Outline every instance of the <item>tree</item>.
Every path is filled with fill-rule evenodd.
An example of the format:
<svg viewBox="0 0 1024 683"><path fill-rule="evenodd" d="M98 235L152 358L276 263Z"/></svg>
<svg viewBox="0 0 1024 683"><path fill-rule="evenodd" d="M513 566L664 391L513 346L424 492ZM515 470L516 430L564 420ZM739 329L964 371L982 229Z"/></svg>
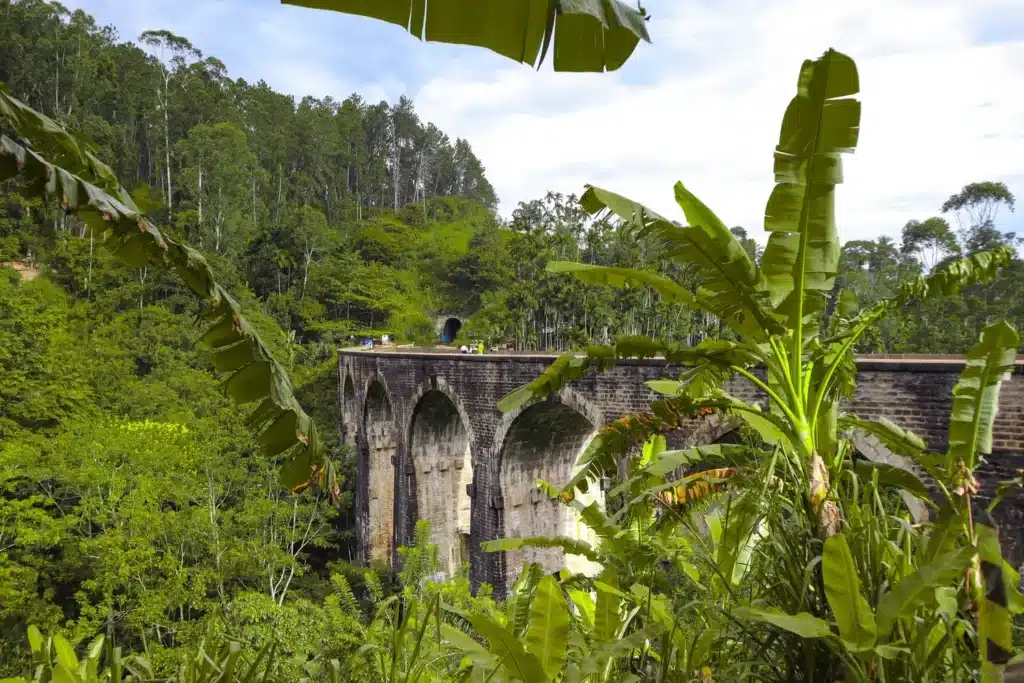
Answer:
<svg viewBox="0 0 1024 683"><path fill-rule="evenodd" d="M139 38L140 42L152 49L155 53L155 58L161 70L161 81L156 90L158 107L163 115L166 182L166 201L168 210L173 212L173 197L171 175L170 106L170 93L172 77L187 66L189 59L199 59L203 54L186 39L166 30L143 31Z"/></svg>
<svg viewBox="0 0 1024 683"><path fill-rule="evenodd" d="M901 252L906 255L914 255L919 259L926 273L930 271L947 257L960 254L960 249L955 236L946 220L940 217L934 217L923 221L911 220L903 227Z"/></svg>
<svg viewBox="0 0 1024 683"><path fill-rule="evenodd" d="M954 212L959 227L958 232L961 244L966 253L971 253L991 249L1000 244L1014 246L1024 243L1024 239L1012 232L999 232L994 224L1000 208L1005 207L1012 213L1015 208L1015 198L1004 183L987 181L968 184L959 192L950 196L942 206L942 213Z"/></svg>
<svg viewBox="0 0 1024 683"><path fill-rule="evenodd" d="M304 297L309 279L310 267L313 263L316 256L325 252L337 243L337 233L328 226L326 218L322 212L313 207L303 206L296 211L292 219L292 229L301 248L301 253L303 268L302 290L300 297Z"/></svg>
<svg viewBox="0 0 1024 683"><path fill-rule="evenodd" d="M475 3L462 0L434 0L430 3L412 3L408 0L380 0L371 4L360 0L336 0L326 5L318 0L281 0L286 3L370 17L399 25L415 36L430 41L480 46L521 63L541 65L552 41L554 45L554 67L556 71L614 71L629 58L640 39L650 42L646 27L647 14L641 9L633 9L620 0L611 0L606 3L580 3L567 0L549 0L545 3L523 0L508 1L481 14Z"/></svg>
<svg viewBox="0 0 1024 683"><path fill-rule="evenodd" d="M217 253L240 252L255 227L248 211L250 189L256 160L250 149L245 133L234 124L225 123L201 124L190 129L187 139L180 142L178 148L184 164L182 171L183 181L192 205L196 207L196 229L193 237L202 248L208 227L212 234L212 249Z"/></svg>

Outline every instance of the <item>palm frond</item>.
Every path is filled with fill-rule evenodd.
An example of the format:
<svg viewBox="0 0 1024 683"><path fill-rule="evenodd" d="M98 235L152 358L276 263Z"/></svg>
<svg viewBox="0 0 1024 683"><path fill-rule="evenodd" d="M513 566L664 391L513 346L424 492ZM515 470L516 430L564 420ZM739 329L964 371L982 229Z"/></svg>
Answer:
<svg viewBox="0 0 1024 683"><path fill-rule="evenodd" d="M281 469L281 484L294 491L300 491L316 481L336 502L341 491L334 465L325 459L315 425L296 400L288 374L243 315L240 306L216 281L212 269L200 253L166 235L144 217L107 167L97 160L87 146L53 120L29 108L0 87L0 115L35 147L51 151L64 165L53 163L31 148L5 135L0 136L0 181L16 179L22 183L21 191L33 196L58 198L64 210L81 218L93 234L110 236L114 255L130 266L141 267L150 265L175 272L202 304L202 316L212 323L201 341L212 350L215 367L231 374L224 383L226 393L240 403L261 401L248 420L251 427L257 430L265 453L272 457L298 444L302 445L285 459Z"/></svg>

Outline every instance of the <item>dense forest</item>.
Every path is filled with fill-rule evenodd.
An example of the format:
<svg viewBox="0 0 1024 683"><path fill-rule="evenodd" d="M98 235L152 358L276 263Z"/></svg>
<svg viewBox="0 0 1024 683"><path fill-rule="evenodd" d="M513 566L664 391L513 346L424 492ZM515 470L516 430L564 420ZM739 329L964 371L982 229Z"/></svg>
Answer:
<svg viewBox="0 0 1024 683"><path fill-rule="evenodd" d="M703 286L707 273L638 241L627 222L585 211L575 196L556 193L521 203L509 218L496 215L497 196L470 144L418 118L412 99L370 104L357 95L294 97L229 76L229 66L170 32L153 30L127 41L83 12L42 0L0 3L0 80L15 96L87 138L155 224L201 250L277 358L288 364L300 401L320 425L328 457L339 464L344 494L335 506L316 490L296 495L280 489L275 466L261 458L244 411L225 397L211 363L196 353L198 304L178 281L158 268L128 268L56 203L28 197L14 181L0 187L0 333L0 676L22 673L28 660L26 629L30 623L77 641L100 634L146 656L163 675L177 666L180 651L201 641L215 613L223 630L258 648L273 637L281 642L287 676L320 675L305 664L350 654L367 640L372 607L436 570L423 543L404 552L403 575L355 565L352 527L353 453L339 438L334 349L361 336L391 334L404 343L436 343L435 316L451 313L466 321L459 336L531 350L567 350L637 334L689 345L738 336L720 316L675 305L646 287L602 289L544 269L553 260L633 268L668 276L691 291ZM863 308L897 295L903 286L960 258L1024 241L1001 222L1016 206L1010 187L981 179L957 191L930 217L892 228L899 236L842 244L835 288L827 293L826 316L838 309L841 289L852 292ZM913 301L866 332L856 350L893 353L963 353L998 319L1024 328L1024 262L1015 257L992 283L967 286L957 296ZM500 614L486 589L472 597L464 576L442 587L445 602L480 615ZM765 255L753 228L730 229L754 265ZM341 680L376 680L356 662Z"/></svg>

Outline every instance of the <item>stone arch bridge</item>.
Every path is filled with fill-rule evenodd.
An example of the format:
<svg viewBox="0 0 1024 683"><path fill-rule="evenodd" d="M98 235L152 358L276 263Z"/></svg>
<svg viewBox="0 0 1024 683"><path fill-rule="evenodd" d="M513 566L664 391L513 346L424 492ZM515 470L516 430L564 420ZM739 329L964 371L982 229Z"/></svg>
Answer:
<svg viewBox="0 0 1024 683"><path fill-rule="evenodd" d="M482 552L480 542L494 538L533 535L578 535L586 532L565 508L552 503L534 489L537 477L561 486L572 475L573 462L599 427L628 413L644 411L655 397L643 382L679 374L660 359L620 361L613 369L573 381L556 395L503 415L495 405L503 395L540 375L555 356L496 354L475 355L399 350L390 351L341 350L338 355L343 439L357 446L356 530L363 559L394 564L397 547L411 542L417 519L429 519L444 571L448 572L468 562L473 583L488 582L501 594L524 561L537 561L554 570L561 560L557 550L524 550L500 554ZM848 408L867 418L887 417L922 436L932 448L944 448L951 396L964 362L956 357L886 357L860 356L857 392ZM1024 364L1019 364L1011 380L1003 385L993 451L982 482L990 488L1024 465L1013 456L1024 453ZM1017 502L1002 525L1014 559L1019 563L1024 545L1024 501ZM707 421L694 423L693 432L683 438L691 445L715 442L729 428ZM755 388L741 379L726 387L738 396L757 401Z"/></svg>

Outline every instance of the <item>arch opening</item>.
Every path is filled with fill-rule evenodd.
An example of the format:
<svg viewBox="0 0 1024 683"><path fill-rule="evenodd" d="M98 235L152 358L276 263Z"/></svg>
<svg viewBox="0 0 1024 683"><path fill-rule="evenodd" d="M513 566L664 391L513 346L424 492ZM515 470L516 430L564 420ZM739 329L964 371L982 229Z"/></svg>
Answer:
<svg viewBox="0 0 1024 683"><path fill-rule="evenodd" d="M565 536L594 542L593 533L583 524L575 510L549 498L536 488L536 479L542 479L558 487L564 486L575 472L575 461L596 433L596 426L574 409L561 403L544 402L527 409L514 420L502 444L500 460L500 482L504 500L503 533L508 538L535 536ZM566 567L574 571L588 571L587 562L582 558L564 555L558 548L525 548L505 553L507 582L511 585L527 562L538 562L548 573ZM579 499L585 505L595 501L603 504L603 494L592 486L585 499Z"/></svg>
<svg viewBox="0 0 1024 683"><path fill-rule="evenodd" d="M431 390L424 394L415 407L410 432L410 455L414 466L417 509L417 519L429 520L431 527L431 540L437 547L442 571L451 576L461 565L469 563L469 544L471 503L466 487L472 483L472 470L470 440L466 425L451 399L441 391Z"/></svg>
<svg viewBox="0 0 1024 683"><path fill-rule="evenodd" d="M456 318L448 318L445 322L442 328L440 341L443 343L450 343L454 342L462 326L461 321Z"/></svg>
<svg viewBox="0 0 1024 683"><path fill-rule="evenodd" d="M364 432L366 436L368 471L368 541L370 560L391 563L394 533L394 467L393 460L397 448L391 403L381 382L373 381L367 394L364 416Z"/></svg>
<svg viewBox="0 0 1024 683"><path fill-rule="evenodd" d="M358 432L357 417L357 405L354 384L351 375L346 375L343 386L342 397L342 443L347 444L355 444Z"/></svg>

